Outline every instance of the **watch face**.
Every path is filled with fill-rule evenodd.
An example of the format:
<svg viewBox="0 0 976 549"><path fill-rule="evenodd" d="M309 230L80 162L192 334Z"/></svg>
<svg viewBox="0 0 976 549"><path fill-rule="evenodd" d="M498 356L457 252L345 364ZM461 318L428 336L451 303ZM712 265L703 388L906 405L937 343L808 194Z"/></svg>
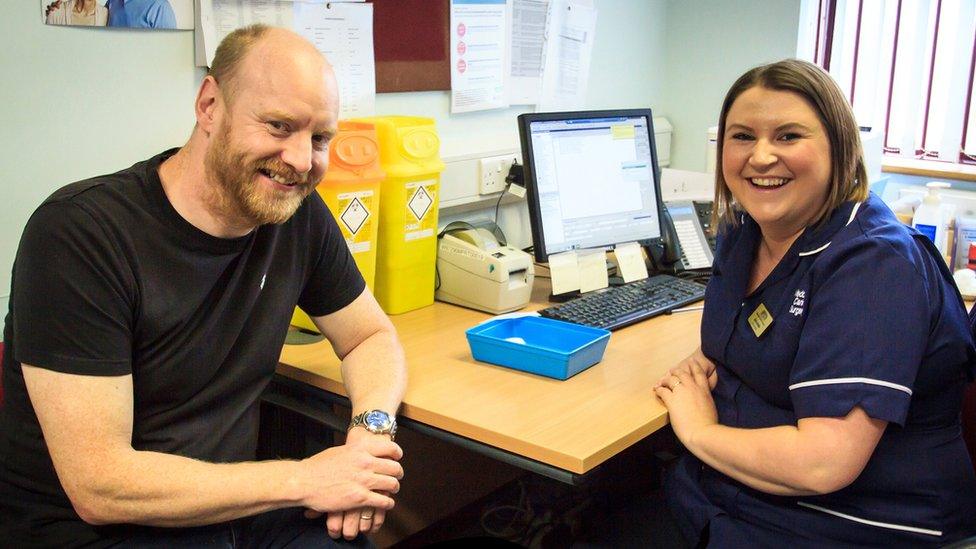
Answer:
<svg viewBox="0 0 976 549"><path fill-rule="evenodd" d="M366 414L363 420L364 424L372 431L385 431L390 429L392 423L389 415L383 411L373 410Z"/></svg>

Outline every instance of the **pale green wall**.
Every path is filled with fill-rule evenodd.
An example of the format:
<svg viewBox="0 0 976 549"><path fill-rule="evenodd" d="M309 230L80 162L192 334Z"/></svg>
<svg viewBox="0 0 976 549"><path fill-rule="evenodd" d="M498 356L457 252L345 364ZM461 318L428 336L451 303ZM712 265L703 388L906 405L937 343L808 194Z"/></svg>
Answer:
<svg viewBox="0 0 976 549"><path fill-rule="evenodd" d="M0 118L3 122L0 139L0 316L6 316L12 263L23 225L36 206L55 189L74 180L117 170L186 139L193 123L192 100L201 72L193 67L192 31L154 32L112 29L85 30L47 26L41 23L40 4L37 0L6 2L0 23Z"/></svg>
<svg viewBox="0 0 976 549"><path fill-rule="evenodd" d="M0 281L0 317L6 315L12 263L21 231L32 210L55 189L72 181L121 169L168 147L181 145L193 124L192 101L203 71L194 68L192 32L152 32L114 29L88 30L44 26L39 15L39 1L9 2L0 21L0 118L4 123L0 138ZM705 137L685 140L680 137L701 133L733 75L762 58L761 52L793 49L796 29L795 0L781 2L759 0L700 2L653 0L594 0L599 13L586 108L652 107L657 115L671 116L679 140L671 155L677 167L699 169L694 146ZM517 146L515 117L524 107L451 116L448 92L381 94L377 99L377 112L423 115L436 118L447 155ZM715 93L704 93L703 87L716 88Z"/></svg>
<svg viewBox="0 0 976 549"><path fill-rule="evenodd" d="M706 134L708 126L715 126L725 93L734 80L749 68L767 62L795 56L799 24L800 0L759 0L741 1L719 0L670 0L667 5L667 24L665 53L667 81L664 87L662 114L668 117L674 127L671 154L671 167L704 172L706 165Z"/></svg>
<svg viewBox="0 0 976 549"><path fill-rule="evenodd" d="M587 108L653 108L657 116L668 81L664 76L666 65L666 22L667 2L660 0L594 0L599 13L593 59L590 71L587 104Z"/></svg>

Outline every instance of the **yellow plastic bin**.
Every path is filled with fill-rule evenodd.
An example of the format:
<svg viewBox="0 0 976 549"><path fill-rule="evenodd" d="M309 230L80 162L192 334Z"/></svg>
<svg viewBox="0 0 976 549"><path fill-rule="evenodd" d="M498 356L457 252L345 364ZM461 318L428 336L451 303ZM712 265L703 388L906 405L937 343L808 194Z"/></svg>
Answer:
<svg viewBox="0 0 976 549"><path fill-rule="evenodd" d="M356 119L356 121L375 124L380 150L380 162L386 177L382 185L374 294L386 314L398 314L433 304L437 241L436 236L440 178L444 165L439 156L439 140L433 119L407 116L383 116Z"/></svg>
<svg viewBox="0 0 976 549"><path fill-rule="evenodd" d="M329 166L325 175L316 188L335 218L356 263L370 289L374 289L381 190L381 183L385 176L379 161L379 146L374 125L370 123L342 120L338 123L338 133L329 144ZM318 331L307 314L296 307L291 324L310 330Z"/></svg>

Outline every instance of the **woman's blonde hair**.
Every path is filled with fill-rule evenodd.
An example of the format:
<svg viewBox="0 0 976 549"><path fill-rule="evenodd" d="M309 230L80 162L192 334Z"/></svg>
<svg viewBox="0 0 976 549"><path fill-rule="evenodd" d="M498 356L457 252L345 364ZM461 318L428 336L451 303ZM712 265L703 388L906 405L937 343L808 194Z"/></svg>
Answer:
<svg viewBox="0 0 976 549"><path fill-rule="evenodd" d="M803 97L815 112L826 131L830 147L831 157L830 183L826 202L811 223L816 224L824 220L830 212L846 201L864 201L868 194L868 183L858 127L851 108L845 96L830 75L814 64L796 59L788 59L753 68L741 76L730 88L723 103L718 126L715 201L714 211L716 226L735 226L738 222L731 192L723 175L723 160L724 138L727 116L734 102L742 93L756 86L771 90L793 92Z"/></svg>

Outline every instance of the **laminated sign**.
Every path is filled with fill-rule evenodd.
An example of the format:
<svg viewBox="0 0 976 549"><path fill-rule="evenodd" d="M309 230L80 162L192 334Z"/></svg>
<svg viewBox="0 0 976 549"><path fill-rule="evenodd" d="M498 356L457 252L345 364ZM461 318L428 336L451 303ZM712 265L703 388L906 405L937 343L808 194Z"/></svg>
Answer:
<svg viewBox="0 0 976 549"><path fill-rule="evenodd" d="M338 194L338 211L341 212L338 217L341 231L352 253L368 252L371 248L371 227L374 222L375 200L375 192L370 190L342 193Z"/></svg>
<svg viewBox="0 0 976 549"><path fill-rule="evenodd" d="M408 198L406 203L407 213L405 221L405 241L411 241L431 237L435 234L436 224L436 215L431 215L437 192L437 180L426 180L417 182L411 182L406 184Z"/></svg>

